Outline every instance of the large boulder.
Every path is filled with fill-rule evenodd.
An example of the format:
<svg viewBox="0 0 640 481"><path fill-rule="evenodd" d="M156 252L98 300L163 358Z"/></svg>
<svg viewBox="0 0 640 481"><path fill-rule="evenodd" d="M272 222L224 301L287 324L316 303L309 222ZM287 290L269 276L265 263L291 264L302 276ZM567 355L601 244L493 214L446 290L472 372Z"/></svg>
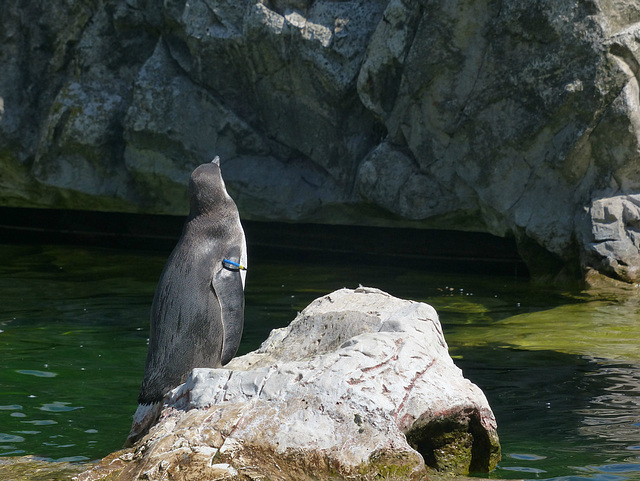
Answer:
<svg viewBox="0 0 640 481"><path fill-rule="evenodd" d="M636 281L640 278L640 195L619 195L594 200L582 217L581 222L582 229L579 233L584 247L583 254L583 264L590 267L597 272L607 275L614 279Z"/></svg>
<svg viewBox="0 0 640 481"><path fill-rule="evenodd" d="M355 290L341 289L312 302L288 327L274 331L258 350L236 359L221 369L194 369L187 381L166 396L160 420L134 448L108 456L93 469L79 476L77 480L132 480L143 474L150 479L207 479L252 480L421 479L429 471L453 474L490 471L501 458L495 419L483 392L463 376L450 357L436 311L427 304L398 299L376 289L361 287Z"/></svg>
<svg viewBox="0 0 640 481"><path fill-rule="evenodd" d="M5 205L46 206L184 214L184 181L197 163L220 154L227 182L245 219L361 224L470 230L515 237L525 260L536 274L595 270L628 282L637 281L637 267L603 270L600 266L623 265L633 257L625 248L594 249L588 233L593 205L640 191L638 47L640 7L632 0L555 0L496 2L485 0L359 0L345 1L273 0L117 0L113 2L27 2L1 0L0 53L4 73L0 78L0 202Z"/></svg>

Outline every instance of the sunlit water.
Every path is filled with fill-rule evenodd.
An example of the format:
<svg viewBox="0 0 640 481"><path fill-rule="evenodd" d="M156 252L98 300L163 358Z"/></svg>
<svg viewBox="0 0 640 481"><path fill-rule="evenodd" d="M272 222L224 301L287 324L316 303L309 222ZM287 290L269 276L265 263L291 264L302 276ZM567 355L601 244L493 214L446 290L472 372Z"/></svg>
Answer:
<svg viewBox="0 0 640 481"><path fill-rule="evenodd" d="M285 258L250 259L246 296L246 325L240 354L255 349L273 328L288 324L312 299L342 287L374 286L400 297L428 302L438 309L452 356L468 377L484 390L498 420L503 459L491 478L624 480L640 478L640 353L636 347L640 329L640 305L637 294L608 293L597 296L532 287L526 280L506 277L436 274L422 270L341 262L302 262ZM128 432L146 356L148 313L156 282L168 253L53 246L0 246L0 456L31 454L52 460L91 461L120 448Z"/></svg>

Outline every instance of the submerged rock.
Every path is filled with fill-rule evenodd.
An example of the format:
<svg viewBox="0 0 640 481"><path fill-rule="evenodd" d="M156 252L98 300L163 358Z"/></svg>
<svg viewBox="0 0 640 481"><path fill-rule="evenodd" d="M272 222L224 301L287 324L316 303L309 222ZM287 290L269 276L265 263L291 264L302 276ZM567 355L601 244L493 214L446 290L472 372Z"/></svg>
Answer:
<svg viewBox="0 0 640 481"><path fill-rule="evenodd" d="M77 477L79 481L106 479L128 480L143 475L150 479L229 479L234 480L377 479L420 479L430 471L460 474L492 470L501 458L495 419L483 392L463 376L450 357L436 311L427 304L398 299L377 289L361 288L354 290L342 289L314 301L286 328L274 330L258 350L235 359L223 369L194 369L187 381L166 396L160 420L134 448L106 457L97 467Z"/></svg>
<svg viewBox="0 0 640 481"><path fill-rule="evenodd" d="M13 456L11 457L0 457L0 479L4 480L19 481L60 481L67 480L84 470L88 469L86 464L80 464L76 462L60 461L51 461L33 456Z"/></svg>

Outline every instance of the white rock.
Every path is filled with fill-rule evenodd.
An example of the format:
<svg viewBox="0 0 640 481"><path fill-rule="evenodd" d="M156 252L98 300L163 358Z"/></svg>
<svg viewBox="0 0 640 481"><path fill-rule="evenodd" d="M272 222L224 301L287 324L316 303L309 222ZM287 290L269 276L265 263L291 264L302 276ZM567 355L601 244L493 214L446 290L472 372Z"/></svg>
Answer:
<svg viewBox="0 0 640 481"><path fill-rule="evenodd" d="M167 395L160 421L138 445L133 467L128 466L117 480L133 479L133 474L168 461L165 471L179 470L183 475L196 467L206 479L326 479L372 479L379 475L395 479L420 479L430 469L454 473L493 469L500 457L495 418L482 391L463 376L450 357L436 311L427 304L398 299L377 289L361 288L354 290L343 289L313 301L287 328L275 330L257 351L235 359L223 369L194 369L186 382ZM214 457L205 447L218 450ZM228 466L221 478L220 465Z"/></svg>

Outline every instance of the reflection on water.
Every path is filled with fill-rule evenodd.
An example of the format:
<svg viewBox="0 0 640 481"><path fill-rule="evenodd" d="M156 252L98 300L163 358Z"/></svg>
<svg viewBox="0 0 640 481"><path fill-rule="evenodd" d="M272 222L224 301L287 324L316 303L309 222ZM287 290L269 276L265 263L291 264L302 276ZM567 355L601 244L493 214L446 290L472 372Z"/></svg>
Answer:
<svg viewBox="0 0 640 481"><path fill-rule="evenodd" d="M246 325L240 354L255 349L273 328L284 326L314 298L342 287L376 286L397 296L428 302L438 309L452 356L470 379L484 390L498 418L504 458L491 478L624 480L640 478L640 354L635 346L640 332L638 296L614 294L596 297L532 287L524 280L512 278L433 274L424 270L342 263L311 263L288 259L251 259L246 292ZM32 454L50 459L75 461L99 458L121 446L130 426L146 354L149 308L155 284L168 254L45 246L0 246L0 456Z"/></svg>
<svg viewBox="0 0 640 481"><path fill-rule="evenodd" d="M579 414L583 414L581 433L614 442L628 444L627 449L631 451L637 451L640 443L640 365L625 365L611 364L603 362L598 370L590 373L594 381L603 384L602 393L591 399L587 408Z"/></svg>

